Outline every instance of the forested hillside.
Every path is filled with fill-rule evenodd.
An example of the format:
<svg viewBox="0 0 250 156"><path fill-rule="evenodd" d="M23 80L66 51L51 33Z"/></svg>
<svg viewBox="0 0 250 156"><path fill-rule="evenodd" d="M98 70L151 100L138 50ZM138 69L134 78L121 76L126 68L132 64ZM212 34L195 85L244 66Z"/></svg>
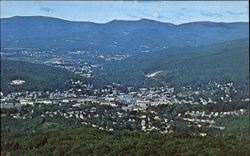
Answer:
<svg viewBox="0 0 250 156"><path fill-rule="evenodd" d="M57 68L54 67L41 64L37 64L28 62L19 61L5 60L1 60L1 91L4 92L30 91L42 91L60 89L66 89L71 86L70 85L70 79L78 79L84 81L84 79L79 76L78 76L73 73L63 69ZM25 82L25 83L21 85L12 85L10 84L12 80L20 80L18 79L26 81Z"/></svg>
<svg viewBox="0 0 250 156"><path fill-rule="evenodd" d="M79 128L81 129L76 129L60 131L53 131L38 133L23 133L1 136L1 155L37 155L35 156L44 155L52 156L75 155L96 155L94 156L113 155L132 155L137 156L150 155L154 156L177 155L190 155L194 156L203 155L225 155L229 156L238 155L245 156L249 155L249 148L247 144L243 142L238 142L232 139L206 137L185 135L186 134L171 134L149 133L121 131L116 131L112 132L99 130L91 128Z"/></svg>
<svg viewBox="0 0 250 156"><path fill-rule="evenodd" d="M108 83L115 82L127 85L144 86L152 86L168 84L177 86L181 85L190 84L194 85L213 81L221 82L222 81L229 81L242 82L248 79L249 61L249 43L248 39L243 39L206 46L196 47L176 48L150 53L144 53L115 63L111 63L105 66L104 69L97 72L96 80L97 84L101 79L103 83ZM157 72L159 73L150 78L146 75Z"/></svg>

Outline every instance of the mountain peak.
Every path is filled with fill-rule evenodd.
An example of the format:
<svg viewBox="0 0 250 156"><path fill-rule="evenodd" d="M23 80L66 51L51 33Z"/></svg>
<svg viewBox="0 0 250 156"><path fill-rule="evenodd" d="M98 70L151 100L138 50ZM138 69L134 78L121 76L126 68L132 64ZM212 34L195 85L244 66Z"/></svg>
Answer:
<svg viewBox="0 0 250 156"><path fill-rule="evenodd" d="M116 19L111 21L105 24L119 24L128 23L132 23L137 24L135 23L140 24L150 24L148 25L153 24L157 24L170 26L174 26L176 24L161 22L162 21L158 21L151 19L147 19L141 18L143 19L135 20L118 20Z"/></svg>

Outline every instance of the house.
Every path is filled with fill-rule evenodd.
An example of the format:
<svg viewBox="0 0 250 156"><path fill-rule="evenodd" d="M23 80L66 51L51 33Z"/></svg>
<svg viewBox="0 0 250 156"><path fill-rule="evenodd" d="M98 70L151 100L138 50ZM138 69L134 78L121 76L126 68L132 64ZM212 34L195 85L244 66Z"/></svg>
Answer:
<svg viewBox="0 0 250 156"><path fill-rule="evenodd" d="M94 113L95 111L96 113L96 107L92 107L90 110L90 112Z"/></svg>
<svg viewBox="0 0 250 156"><path fill-rule="evenodd" d="M34 102L32 101L30 101L23 99L19 101L21 102L20 103L23 105L34 105Z"/></svg>
<svg viewBox="0 0 250 156"><path fill-rule="evenodd" d="M73 107L79 107L83 104L77 103L73 105L71 106Z"/></svg>
<svg viewBox="0 0 250 156"><path fill-rule="evenodd" d="M16 79L18 80L12 80L10 83L10 85L21 85L25 83L25 81L20 79Z"/></svg>
<svg viewBox="0 0 250 156"><path fill-rule="evenodd" d="M206 133L201 133L198 135L202 136L206 136L208 134Z"/></svg>
<svg viewBox="0 0 250 156"><path fill-rule="evenodd" d="M122 106L122 110L129 112L133 110L134 108L135 107L127 106Z"/></svg>
<svg viewBox="0 0 250 156"><path fill-rule="evenodd" d="M46 104L47 105L52 104L52 101L50 100L42 100L37 103Z"/></svg>
<svg viewBox="0 0 250 156"><path fill-rule="evenodd" d="M69 103L69 100L67 99L63 99L62 102L65 103Z"/></svg>

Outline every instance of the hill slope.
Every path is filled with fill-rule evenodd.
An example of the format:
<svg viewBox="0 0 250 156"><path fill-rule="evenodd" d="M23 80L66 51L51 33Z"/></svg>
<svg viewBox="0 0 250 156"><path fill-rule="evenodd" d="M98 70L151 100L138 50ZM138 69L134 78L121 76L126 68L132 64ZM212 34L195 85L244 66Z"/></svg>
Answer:
<svg viewBox="0 0 250 156"><path fill-rule="evenodd" d="M49 66L40 64L36 64L28 62L19 61L5 60L1 60L1 91L5 92L28 91L54 90L55 89L65 89L69 87L70 85L70 79L75 79L84 80L80 77L71 72L62 69ZM13 80L17 80L19 79L23 80L26 82L20 85L10 85L10 84Z"/></svg>
<svg viewBox="0 0 250 156"><path fill-rule="evenodd" d="M108 23L102 24L87 22L73 22L54 18L37 16L32 16L30 17L23 17L1 18L1 48L34 48L49 49L56 48L60 53L60 50L87 50L107 52L115 52L136 53L147 50L152 51L174 47L197 46L228 41L236 39L244 38L248 36L248 28L249 24L245 22L230 23L196 22L178 25L177 25L144 19L137 21L123 21L115 20Z"/></svg>
<svg viewBox="0 0 250 156"><path fill-rule="evenodd" d="M216 81L239 81L249 77L248 68L249 70L249 42L247 38L239 40L199 47L175 48L157 52L138 55L116 63L106 65L103 70L97 72L98 76L96 76L96 82L100 82L100 77L103 83L108 83L115 82L128 85L141 86L152 86L164 84L182 85L187 83L192 84L198 84L203 82ZM154 74L151 76L146 76L150 74Z"/></svg>
<svg viewBox="0 0 250 156"><path fill-rule="evenodd" d="M244 156L249 154L249 148L245 142L236 142L236 140L230 139L193 136L185 135L152 133L148 134L140 132L135 132L117 131L111 132L99 130L91 128L83 128L79 129L75 129L62 131L52 131L40 133L33 133L31 134L23 133L11 135L1 136L1 155L59 155L95 155L99 156L106 155L134 155L136 156L147 155L157 156L174 155L240 155Z"/></svg>

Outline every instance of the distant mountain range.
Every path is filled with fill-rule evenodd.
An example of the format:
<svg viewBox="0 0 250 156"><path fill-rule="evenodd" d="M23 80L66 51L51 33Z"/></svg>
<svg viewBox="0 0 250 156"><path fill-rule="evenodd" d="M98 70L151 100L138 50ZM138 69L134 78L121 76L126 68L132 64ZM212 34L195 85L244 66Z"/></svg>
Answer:
<svg viewBox="0 0 250 156"><path fill-rule="evenodd" d="M249 28L249 23L247 22L226 23L204 22L195 22L177 25L169 23L164 23L156 21L144 19L136 21L125 21L115 20L104 24L100 24L88 22L74 22L55 18L38 16L24 17L16 16L18 17L6 18L1 18L1 49L15 47L49 49L53 48L58 50L58 52L65 50L79 50L79 49L100 51L110 53L122 52L126 53L133 54L145 51L155 51L175 47L189 47L206 45L244 38L248 37Z"/></svg>
<svg viewBox="0 0 250 156"><path fill-rule="evenodd" d="M101 86L115 82L126 85L139 86L159 86L167 84L181 85L186 84L193 84L214 81L240 81L249 77L248 69L249 63L249 44L248 40L249 22L224 23L206 22L195 22L177 25L173 24L144 19L136 21L125 21L115 20L104 24L100 24L88 22L75 22L49 17L33 16L31 17L23 17L1 18L1 51L10 48L9 52L14 48L35 48L49 50L54 49L52 53L59 53L64 51L77 50L86 50L103 53L112 54L122 52L131 56L125 60L117 61L112 61L104 64L101 70L94 71L95 75L93 81L96 86ZM16 68L17 66L13 67L10 62L11 67Z"/></svg>

